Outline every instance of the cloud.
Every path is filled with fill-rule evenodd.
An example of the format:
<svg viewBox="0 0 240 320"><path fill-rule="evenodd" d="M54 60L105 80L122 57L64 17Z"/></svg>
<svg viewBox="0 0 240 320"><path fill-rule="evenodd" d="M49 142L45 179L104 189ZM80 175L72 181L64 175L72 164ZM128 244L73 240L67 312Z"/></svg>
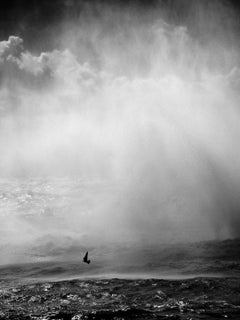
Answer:
<svg viewBox="0 0 240 320"><path fill-rule="evenodd" d="M3 62L7 60L11 60L11 58L18 58L23 50L23 40L20 38L16 36L9 36L9 39L5 41L1 41L0 44L0 61Z"/></svg>
<svg viewBox="0 0 240 320"><path fill-rule="evenodd" d="M238 194L239 184L240 131L239 126L239 61L236 57L237 44L221 35L221 41L215 38L214 20L210 22L208 38L213 40L216 48L209 42L194 34L188 25L171 24L163 18L150 19L139 24L141 14L136 13L132 20L125 12L114 12L109 11L95 16L90 14L75 25L70 25L61 36L61 46L40 52L24 49L22 39L16 38L1 42L1 67L3 71L0 93L2 113L0 119L0 146L1 150L0 169L3 175L14 177L76 177L91 183L93 189L81 186L70 199L60 219L56 219L56 226L62 226L61 221L75 221L74 226L67 225L68 233L89 229L91 234L98 234L119 241L123 238L140 241L146 239L153 242L166 241L171 239L190 240L231 237L239 234ZM30 228L34 237L34 227L39 235L44 234L44 222L38 226L36 218ZM100 188L96 190L95 181L101 181ZM109 226L106 231L106 220Z"/></svg>
<svg viewBox="0 0 240 320"><path fill-rule="evenodd" d="M67 49L61 51L59 50L54 50L50 52L43 52L38 55L34 55L30 52L25 50L23 46L23 41L21 38L14 36L10 36L8 40L0 42L0 59L1 77L5 84L9 85L9 82L12 86L16 81L17 84L38 89L41 86L46 88L53 82L57 83L57 85L78 87L84 89L95 86L95 84L101 80L99 75L86 63L80 64L75 56Z"/></svg>

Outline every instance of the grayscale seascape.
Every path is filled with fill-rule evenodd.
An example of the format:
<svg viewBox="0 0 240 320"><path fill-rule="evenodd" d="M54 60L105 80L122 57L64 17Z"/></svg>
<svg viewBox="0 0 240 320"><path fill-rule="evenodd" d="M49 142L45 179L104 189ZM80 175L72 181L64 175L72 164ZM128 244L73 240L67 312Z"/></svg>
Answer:
<svg viewBox="0 0 240 320"><path fill-rule="evenodd" d="M240 5L235 0L38 0L1 0L0 5L0 320L123 320L138 319L181 320L240 319L240 49Z"/></svg>
<svg viewBox="0 0 240 320"><path fill-rule="evenodd" d="M85 200L97 195L97 190L103 192L104 186L99 186L99 182L86 185L83 181L30 179L30 181L2 181L1 189L6 191L1 194L5 214L14 215L15 225L23 224L18 231L32 237L28 244L21 245L20 238L13 239L4 245L6 225L1 233L1 257L12 263L0 266L0 319L211 319L239 319L240 313L240 240L218 240L191 242L146 243L146 239L124 240L120 243L113 239L105 243L90 243L93 236L79 233L73 222L68 222L64 212L71 212L71 205L77 199L86 205ZM84 265L81 261L87 247L93 260L90 265ZM9 235L14 231L8 227ZM37 207L39 214L34 214ZM42 230L39 237L37 230ZM55 231L53 226L59 226Z"/></svg>

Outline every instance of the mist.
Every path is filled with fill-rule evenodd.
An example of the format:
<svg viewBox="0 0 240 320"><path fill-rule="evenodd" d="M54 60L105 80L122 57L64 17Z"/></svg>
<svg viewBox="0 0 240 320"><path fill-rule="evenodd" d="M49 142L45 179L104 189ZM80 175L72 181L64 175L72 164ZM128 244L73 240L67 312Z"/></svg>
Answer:
<svg viewBox="0 0 240 320"><path fill-rule="evenodd" d="M172 241L193 241L239 237L240 227L240 164L240 133L239 88L240 80L239 57L239 26L237 13L229 2L215 1L210 2L198 1L181 2L181 11L176 3L167 5L159 2L149 5L130 2L124 5L105 2L98 4L85 3L73 18L74 2L68 1L67 14L59 21L61 27L51 26L48 40L27 37L25 45L24 34L11 35L0 42L0 85L0 171L3 183L10 181L27 194L36 199L37 191L32 186L34 179L41 182L39 187L45 198L44 213L47 207L51 214L39 218L41 209L36 205L31 207L32 219L26 218L26 208L20 205L17 210L18 214L13 214L14 209L4 205L0 208L2 217L1 232L4 243L31 245L47 235L79 240L94 244L112 241L119 243L126 241L157 244ZM54 210L49 204L47 186L54 192ZM60 211L58 204L61 198L61 193L67 199ZM74 193L68 184L71 180L79 187Z"/></svg>

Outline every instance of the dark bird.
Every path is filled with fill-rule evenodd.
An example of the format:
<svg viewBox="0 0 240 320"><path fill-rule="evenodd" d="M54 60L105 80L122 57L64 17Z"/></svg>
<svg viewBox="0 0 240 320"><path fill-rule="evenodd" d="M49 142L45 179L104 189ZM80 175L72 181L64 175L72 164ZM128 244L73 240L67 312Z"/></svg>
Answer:
<svg viewBox="0 0 240 320"><path fill-rule="evenodd" d="M83 258L83 262L89 264L90 264L90 260L88 260L88 252L86 252L85 256Z"/></svg>

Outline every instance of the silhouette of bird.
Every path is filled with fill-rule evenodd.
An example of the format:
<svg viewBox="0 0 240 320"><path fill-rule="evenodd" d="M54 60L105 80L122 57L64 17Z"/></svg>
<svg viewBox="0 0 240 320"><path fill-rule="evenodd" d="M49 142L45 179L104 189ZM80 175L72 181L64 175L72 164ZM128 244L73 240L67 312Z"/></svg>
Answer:
<svg viewBox="0 0 240 320"><path fill-rule="evenodd" d="M89 264L90 264L90 262L92 261L88 260L88 250L83 258L83 262Z"/></svg>

